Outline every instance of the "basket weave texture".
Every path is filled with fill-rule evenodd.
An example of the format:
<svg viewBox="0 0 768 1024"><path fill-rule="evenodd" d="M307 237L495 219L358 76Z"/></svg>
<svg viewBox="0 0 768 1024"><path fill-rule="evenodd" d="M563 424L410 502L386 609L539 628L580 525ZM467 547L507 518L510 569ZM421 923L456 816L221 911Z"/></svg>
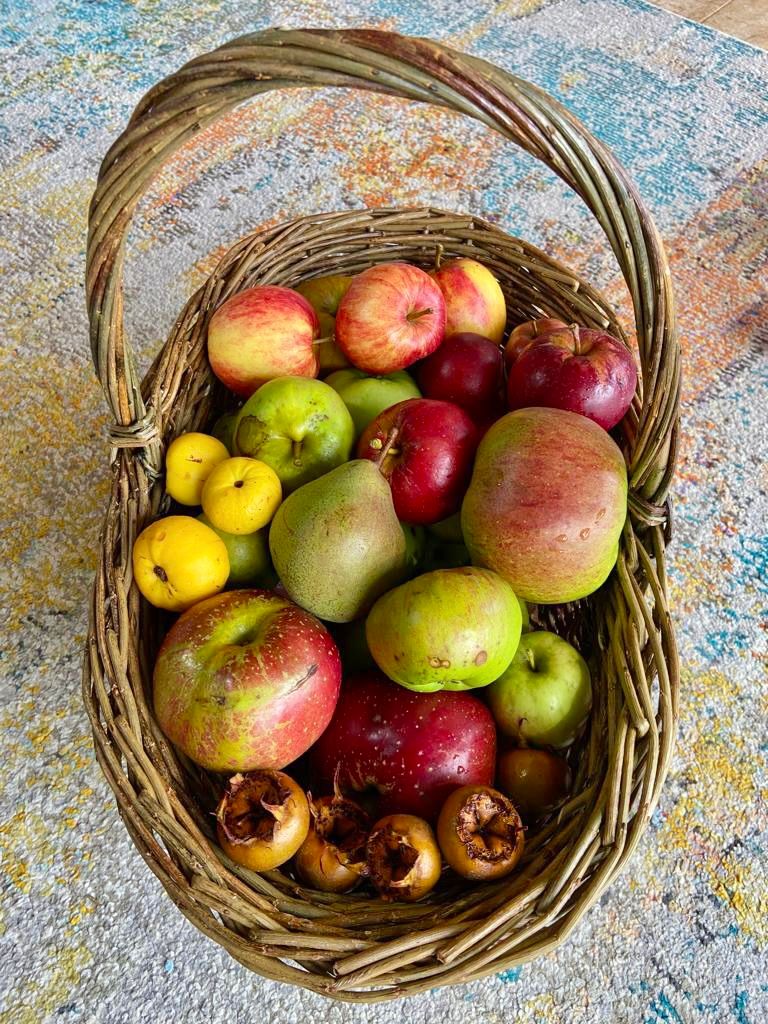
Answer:
<svg viewBox="0 0 768 1024"><path fill-rule="evenodd" d="M383 1000L477 978L533 959L561 943L628 860L657 802L673 748L678 710L679 666L666 601L665 549L670 527L667 493L675 462L680 374L671 283L663 245L637 191L615 159L571 114L540 89L487 63L432 42L378 31L269 30L237 39L191 62L147 92L102 163L90 210L87 293L93 359L112 414L112 491L102 531L84 669L83 694L94 734L95 753L116 796L120 815L143 857L182 912L240 962L260 974L347 1001ZM333 896L306 889L278 870L260 876L231 862L216 844L211 815L221 784L173 750L153 720L150 687L153 658L169 619L142 600L131 576L131 551L136 535L167 507L161 475L166 446L182 432L203 428L225 399L207 364L205 345L208 320L225 298L256 283L291 285L325 273L354 273L374 263L402 259L430 267L440 256L471 255L494 270L507 299L510 324L547 314L624 334L607 302L582 279L538 250L477 218L430 209L357 211L316 215L254 232L236 243L186 305L145 379L140 381L123 331L122 285L125 238L134 209L160 165L180 146L231 108L258 93L289 86L350 86L433 103L476 118L547 164L582 198L603 228L632 298L641 375L637 395L621 429L630 482L629 510L615 571L600 592L584 602L541 610L540 624L576 641L593 669L594 703L588 734L577 760L572 797L528 838L524 860L509 879L473 887L444 883L426 900L414 905L388 905L364 895Z"/></svg>

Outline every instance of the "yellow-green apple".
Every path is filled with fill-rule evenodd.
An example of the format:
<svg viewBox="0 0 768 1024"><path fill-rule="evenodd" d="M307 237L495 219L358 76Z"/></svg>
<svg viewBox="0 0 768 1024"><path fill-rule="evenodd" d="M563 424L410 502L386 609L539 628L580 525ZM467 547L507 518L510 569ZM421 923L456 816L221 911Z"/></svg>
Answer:
<svg viewBox="0 0 768 1024"><path fill-rule="evenodd" d="M569 410L586 416L608 431L621 420L630 406L637 382L637 372L633 356L623 343L605 332L581 328L574 324L537 337L510 366L507 389L509 409L518 409L530 406L544 406Z"/></svg>
<svg viewBox="0 0 768 1024"><path fill-rule="evenodd" d="M487 685L500 676L512 659L521 636L521 611L512 588L495 572L471 566L427 572L387 592L376 601L366 619L366 636L369 649L378 666L390 678L404 687L421 692L441 690L463 690Z"/></svg>
<svg viewBox="0 0 768 1024"><path fill-rule="evenodd" d="M506 324L506 303L500 285L490 270L477 261L469 258L446 259L431 275L437 283L445 299L446 311L446 336L467 332L481 335L498 345L501 344Z"/></svg>
<svg viewBox="0 0 768 1024"><path fill-rule="evenodd" d="M275 471L286 494L349 460L355 439L353 421L345 404L337 392L323 381L307 378L287 376L270 380L245 402L239 414L234 433L234 443L238 453L264 462Z"/></svg>
<svg viewBox="0 0 768 1024"><path fill-rule="evenodd" d="M524 322L516 326L511 332L504 348L504 356L505 364L508 370L515 361L528 347L535 339L554 330L558 330L568 326L564 321L554 318L540 318Z"/></svg>
<svg viewBox="0 0 768 1024"><path fill-rule="evenodd" d="M400 402L410 398L420 398L421 394L413 379L407 371L399 371L383 376L371 376L360 370L351 368L337 371L326 378L326 383L337 391L348 408L355 425L356 437L360 435L368 424L381 412Z"/></svg>
<svg viewBox="0 0 768 1024"><path fill-rule="evenodd" d="M248 397L267 381L283 375L317 377L319 365L312 345L320 330L317 315L308 300L294 290L277 286L263 285L250 288L231 296L216 310L208 325L208 356L213 372L230 390L243 397Z"/></svg>
<svg viewBox="0 0 768 1024"><path fill-rule="evenodd" d="M591 681L588 667L578 651L563 639L550 632L540 631L522 634L516 653L508 667L484 692L499 730L517 743L559 748L567 746L577 737L589 714L592 698Z"/></svg>
<svg viewBox="0 0 768 1024"><path fill-rule="evenodd" d="M231 534L217 528L203 512L197 518L216 533L224 543L229 557L230 572L226 583L231 587L272 587L278 582L271 564L268 543L268 532L266 528L247 534Z"/></svg>
<svg viewBox="0 0 768 1024"><path fill-rule="evenodd" d="M370 374L384 375L403 369L434 351L441 343L445 334L445 303L440 289L426 272L402 261L372 266L354 277L338 308L335 327L337 342L347 358L354 366Z"/></svg>
<svg viewBox="0 0 768 1024"><path fill-rule="evenodd" d="M350 364L335 341L335 318L340 300L346 292L352 278L346 275L328 275L301 282L295 289L310 302L318 316L320 335L314 345L321 376L343 368Z"/></svg>
<svg viewBox="0 0 768 1024"><path fill-rule="evenodd" d="M527 601L546 604L568 602L592 594L606 579L616 563L619 540L627 513L627 469L620 449L604 430L586 417L560 409L530 408L508 413L491 426L477 449L472 479L463 501L461 515L463 535L474 564L489 567L508 580L517 595Z"/></svg>
<svg viewBox="0 0 768 1024"><path fill-rule="evenodd" d="M210 434L222 442L232 456L235 453L234 442L234 429L238 414L238 410L230 410L220 415L216 420L210 429Z"/></svg>
<svg viewBox="0 0 768 1024"><path fill-rule="evenodd" d="M376 671L345 679L332 721L310 752L308 761L314 788L330 790L336 777L343 791L361 793L363 801L372 800L375 814L412 813L434 821L450 791L464 784L489 785L493 780L496 749L496 732L490 711L478 698L466 692L415 693L402 688Z"/></svg>
<svg viewBox="0 0 768 1024"><path fill-rule="evenodd" d="M419 363L416 372L419 386L424 397L453 402L463 408L481 429L485 429L505 411L504 363L502 353L498 344L478 334L468 332L447 336L442 345L431 355Z"/></svg>
<svg viewBox="0 0 768 1024"><path fill-rule="evenodd" d="M328 631L315 617L270 590L240 590L223 593L199 603L180 616L166 635L155 663L153 682L155 716L164 734L192 760L209 770L223 772L247 771L258 767L280 769L302 755L317 739L331 720L341 688L341 664L338 651Z"/></svg>
<svg viewBox="0 0 768 1024"><path fill-rule="evenodd" d="M373 461L390 484L397 517L408 524L425 525L444 519L458 510L469 479L478 438L478 430L466 412L453 403L427 399L408 399L382 412L369 424L358 441L357 453L359 458Z"/></svg>

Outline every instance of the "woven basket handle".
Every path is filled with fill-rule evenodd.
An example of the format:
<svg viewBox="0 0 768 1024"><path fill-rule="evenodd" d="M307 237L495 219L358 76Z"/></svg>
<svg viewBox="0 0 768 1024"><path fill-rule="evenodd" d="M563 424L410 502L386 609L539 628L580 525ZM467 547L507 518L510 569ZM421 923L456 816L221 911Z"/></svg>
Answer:
<svg viewBox="0 0 768 1024"><path fill-rule="evenodd" d="M124 334L122 287L125 240L134 209L161 165L184 143L227 111L256 94L283 87L312 86L355 87L435 104L478 119L544 162L582 198L602 226L632 296L642 370L643 402L630 468L631 488L650 503L662 503L671 476L679 383L679 354L675 330L674 304L667 261L658 233L632 182L611 154L574 116L541 89L490 64L431 41L374 30L268 30L244 36L193 60L149 90L138 104L127 127L103 159L90 208L86 284L92 356L115 421L111 438L118 447L157 445L154 417L142 399L139 376Z"/></svg>

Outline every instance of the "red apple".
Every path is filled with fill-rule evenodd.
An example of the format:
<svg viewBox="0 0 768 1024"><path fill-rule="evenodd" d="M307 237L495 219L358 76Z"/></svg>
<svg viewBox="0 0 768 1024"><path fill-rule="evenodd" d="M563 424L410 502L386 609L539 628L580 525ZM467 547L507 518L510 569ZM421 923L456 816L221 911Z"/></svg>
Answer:
<svg viewBox="0 0 768 1024"><path fill-rule="evenodd" d="M504 366L502 352L497 344L478 334L467 332L448 336L438 349L419 364L416 373L418 384L424 397L452 402L464 409L477 425L485 426L504 413Z"/></svg>
<svg viewBox="0 0 768 1024"><path fill-rule="evenodd" d="M317 739L333 716L341 684L340 655L329 633L318 619L275 592L262 590L239 590L220 594L199 603L180 616L166 636L157 657L153 679L155 716L164 734L192 760L210 770L224 772L248 771L257 768L282 768L302 755Z"/></svg>
<svg viewBox="0 0 768 1024"><path fill-rule="evenodd" d="M358 457L374 461L390 484L395 510L400 521L416 525L427 525L446 518L457 511L470 478L474 453L479 439L478 431L466 412L453 403L427 399L408 399L393 406L381 413L365 429L358 443Z"/></svg>
<svg viewBox="0 0 768 1024"><path fill-rule="evenodd" d="M607 430L617 424L629 408L637 382L637 372L632 354L622 342L605 332L580 328L576 324L545 334L535 339L510 367L508 382L508 402L511 410L534 406L558 408L584 415Z"/></svg>
<svg viewBox="0 0 768 1024"><path fill-rule="evenodd" d="M621 450L604 430L586 417L558 409L528 408L509 413L493 424L478 446L472 479L462 504L461 521L463 536L474 565L491 568L508 581L519 598L536 603L548 604L573 601L591 594L605 581L616 563L619 541L627 515L627 469Z"/></svg>
<svg viewBox="0 0 768 1024"><path fill-rule="evenodd" d="M247 398L268 380L282 376L317 377L319 366L312 342L319 336L319 320L310 302L297 292L287 288L275 286L257 286L242 291L225 301L215 312L208 326L208 356L214 374L236 394Z"/></svg>
<svg viewBox="0 0 768 1024"><path fill-rule="evenodd" d="M345 680L333 720L308 755L312 792L331 791L337 768L342 789L374 796L374 814L411 813L434 821L450 791L465 784L492 784L495 769L496 731L490 711L479 699L465 692L414 693L402 687L377 672L367 672Z"/></svg>
<svg viewBox="0 0 768 1024"><path fill-rule="evenodd" d="M344 354L355 366L371 374L385 375L404 368L434 351L444 339L446 321L445 302L439 288L427 273L416 267L402 262L394 262L371 267L354 277L338 307L335 326L336 341Z"/></svg>
<svg viewBox="0 0 768 1024"><path fill-rule="evenodd" d="M504 348L504 356L505 364L508 370L515 361L529 346L535 339L554 330L569 326L562 320L551 318L541 318L530 320L518 325L511 332Z"/></svg>

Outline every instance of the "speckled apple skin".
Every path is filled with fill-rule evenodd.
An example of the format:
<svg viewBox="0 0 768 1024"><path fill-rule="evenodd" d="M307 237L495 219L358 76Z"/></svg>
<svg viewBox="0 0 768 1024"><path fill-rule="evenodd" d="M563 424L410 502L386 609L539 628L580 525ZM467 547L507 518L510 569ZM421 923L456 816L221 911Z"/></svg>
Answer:
<svg viewBox="0 0 768 1024"><path fill-rule="evenodd" d="M339 653L328 631L316 618L280 595L264 590L241 590L224 593L193 606L176 621L166 636L158 654L153 675L154 711L163 733L195 762L210 770L228 772L265 768L281 769L303 754L316 740L331 720L341 688L341 665Z"/></svg>
<svg viewBox="0 0 768 1024"><path fill-rule="evenodd" d="M495 773L496 731L490 710L476 697L464 692L413 693L376 672L368 672L346 679L332 721L309 754L313 793L331 792L337 766L340 784L346 792L365 791L375 794L374 814L409 813L434 821L450 791L464 784L491 784Z"/></svg>
<svg viewBox="0 0 768 1024"><path fill-rule="evenodd" d="M615 564L627 510L627 478L625 461L619 448L603 429L582 415L557 409L529 408L510 413L494 423L478 446L472 479L462 505L461 518L463 535L473 563L493 569L508 581L517 595L525 600L543 604L567 602L590 595L605 581Z"/></svg>

